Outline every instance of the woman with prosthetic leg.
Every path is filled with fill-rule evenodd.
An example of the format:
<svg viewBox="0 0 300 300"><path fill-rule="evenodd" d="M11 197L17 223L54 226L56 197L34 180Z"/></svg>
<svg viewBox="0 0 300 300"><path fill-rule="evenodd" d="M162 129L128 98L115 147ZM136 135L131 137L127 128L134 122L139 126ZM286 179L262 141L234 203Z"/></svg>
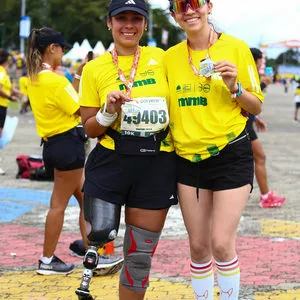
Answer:
<svg viewBox="0 0 300 300"><path fill-rule="evenodd" d="M173 144L168 130L169 120L168 106L169 102L169 91L163 62L164 52L157 48L139 46L139 42L147 26L147 7L144 0L136 0L131 3L125 0L112 0L109 7L107 26L112 32L115 48L84 65L80 86L80 99L82 122L88 136L100 140L89 156L85 166L84 201L84 209L89 247L84 259L84 270L81 284L76 293L80 299L93 299L88 290L97 259L97 248L114 239L118 231L121 207L125 205L125 216L126 230L124 240L124 264L120 275L119 300L143 299L148 286L151 263L170 206L177 204L175 156Z"/></svg>

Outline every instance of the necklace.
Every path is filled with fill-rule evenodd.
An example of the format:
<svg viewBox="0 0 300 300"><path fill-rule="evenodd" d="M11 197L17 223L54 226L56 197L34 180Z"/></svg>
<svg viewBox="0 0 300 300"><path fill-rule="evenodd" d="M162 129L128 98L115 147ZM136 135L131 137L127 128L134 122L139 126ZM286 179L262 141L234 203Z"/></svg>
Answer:
<svg viewBox="0 0 300 300"><path fill-rule="evenodd" d="M127 95L129 99L130 97L134 82L134 78L135 78L139 61L140 57L140 47L138 46L134 55L133 63L131 69L130 73L129 80L127 80L125 75L121 69L119 67L118 61L118 57L117 53L116 48L113 48L112 53L111 51L112 59L118 71L118 74L120 79L124 84L126 88L126 95Z"/></svg>

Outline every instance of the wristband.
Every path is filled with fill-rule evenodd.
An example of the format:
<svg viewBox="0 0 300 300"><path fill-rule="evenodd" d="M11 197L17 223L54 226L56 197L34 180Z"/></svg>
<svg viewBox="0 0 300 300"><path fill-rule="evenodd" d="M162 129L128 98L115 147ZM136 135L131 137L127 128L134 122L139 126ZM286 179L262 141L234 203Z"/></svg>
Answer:
<svg viewBox="0 0 300 300"><path fill-rule="evenodd" d="M240 82L237 82L238 87L237 91L233 91L233 93L231 90L231 98L235 98L241 96L242 94L242 86Z"/></svg>
<svg viewBox="0 0 300 300"><path fill-rule="evenodd" d="M102 113L101 109L97 112L96 117L96 119L99 125L106 127L108 127L117 119L118 115L118 113L111 114L106 112L106 102L103 108L103 112Z"/></svg>
<svg viewBox="0 0 300 300"><path fill-rule="evenodd" d="M81 75L75 73L74 78L80 80L81 79Z"/></svg>

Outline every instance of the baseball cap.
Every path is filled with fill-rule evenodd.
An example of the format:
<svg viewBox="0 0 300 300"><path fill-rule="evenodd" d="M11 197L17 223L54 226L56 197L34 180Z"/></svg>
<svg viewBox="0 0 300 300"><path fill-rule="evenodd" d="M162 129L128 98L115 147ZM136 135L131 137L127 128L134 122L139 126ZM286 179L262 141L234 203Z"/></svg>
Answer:
<svg viewBox="0 0 300 300"><path fill-rule="evenodd" d="M52 44L58 44L62 46L63 47L70 48L74 47L71 44L66 41L65 40L63 36L60 32L58 32L51 28L48 28L47 33L48 34L38 35L37 37L37 41L38 45L44 46Z"/></svg>
<svg viewBox="0 0 300 300"><path fill-rule="evenodd" d="M109 7L109 16L114 16L122 12L127 11L133 11L138 13L146 17L147 19L148 15L147 6L144 0L111 0Z"/></svg>

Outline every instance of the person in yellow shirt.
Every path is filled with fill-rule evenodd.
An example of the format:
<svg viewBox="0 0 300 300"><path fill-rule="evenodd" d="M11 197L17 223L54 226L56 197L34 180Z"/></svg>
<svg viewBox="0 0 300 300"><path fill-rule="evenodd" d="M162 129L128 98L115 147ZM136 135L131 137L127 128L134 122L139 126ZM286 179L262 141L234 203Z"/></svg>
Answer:
<svg viewBox="0 0 300 300"><path fill-rule="evenodd" d="M260 88L256 66L249 48L243 41L224 33L215 30L209 19L214 4L208 0L170 0L170 11L173 18L187 34L187 39L167 50L166 57L167 74L170 91L170 127L177 156L178 196L183 217L188 233L191 259L190 266L191 279L195 297L199 299L213 300L214 275L213 270L213 257L215 262L220 293L220 299L238 300L240 275L239 261L236 252L235 245L236 233L240 218L253 186L253 155L248 135L245 129L247 119L245 111L257 115L261 110L263 95Z"/></svg>
<svg viewBox="0 0 300 300"><path fill-rule="evenodd" d="M29 37L26 61L29 78L28 87L28 95L30 99L32 109L36 122L37 133L41 137L43 145L43 158L47 172L53 172L54 184L50 202L50 207L46 220L43 253L38 263L37 273L45 275L54 274L67 274L73 271L74 265L69 263L65 263L54 254L64 221L64 213L71 195L75 195L80 207L79 221L81 234L86 243L85 225L82 212L83 195L81 191L83 183L83 169L85 161L85 151L84 146L85 138L83 129L80 125L80 112L77 92L66 78L57 74L53 70L61 63L64 48L72 46L64 40L63 34L50 28L44 27L40 29L33 29Z"/></svg>
<svg viewBox="0 0 300 300"><path fill-rule="evenodd" d="M87 224L87 234L90 245L84 259L85 268L80 287L75 291L80 299L90 299L89 285L97 259L97 249L116 238L119 227L121 207L125 205L125 218L126 228L123 245L124 261L120 276L119 299L144 299L149 282L149 275L152 259L170 206L177 204L175 169L175 153L168 129L169 119L168 105L169 101L169 92L164 65L164 51L158 48L138 46L147 25L147 6L144 0L129 1L125 0L112 0L109 5L107 27L111 30L115 46L113 50L94 59L85 65L82 73L79 92L82 122L88 136L99 141L88 157L85 167L84 200L84 213Z"/></svg>
<svg viewBox="0 0 300 300"><path fill-rule="evenodd" d="M1 139L3 129L4 127L9 101L16 101L18 100L17 96L19 93L18 89L13 88L8 74L8 68L9 60L8 62L9 55L8 51L4 48L0 48L0 137ZM0 169L0 175L4 175L5 171L1 168Z"/></svg>
<svg viewBox="0 0 300 300"><path fill-rule="evenodd" d="M19 86L20 90L22 93L22 102L21 107L19 112L22 114L26 113L28 110L28 106L30 106L30 102L28 96L28 90L27 92L28 86L28 82L29 78L27 74L27 71L25 70L22 75L19 79Z"/></svg>

